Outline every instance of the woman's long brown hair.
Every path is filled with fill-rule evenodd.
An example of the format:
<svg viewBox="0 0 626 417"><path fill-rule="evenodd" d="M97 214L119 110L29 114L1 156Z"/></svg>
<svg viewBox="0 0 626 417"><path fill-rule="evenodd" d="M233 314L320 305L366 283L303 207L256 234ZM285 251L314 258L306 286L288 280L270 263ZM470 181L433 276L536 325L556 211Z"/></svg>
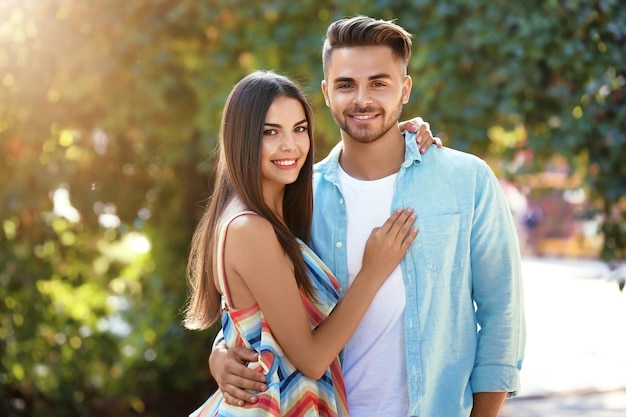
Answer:
<svg viewBox="0 0 626 417"><path fill-rule="evenodd" d="M310 297L315 298L313 286L308 276L297 238L309 243L313 204L312 184L313 154L313 112L305 96L290 79L270 71L256 71L245 77L236 84L228 97L223 111L219 142L219 157L214 192L193 236L187 270L188 282L190 291L183 324L190 329L204 329L212 325L220 316L220 294L215 287L213 277L215 268L217 239L221 217L226 206L236 194L246 207L260 215L271 223L286 254L293 263L296 281L300 289ZM296 99L302 104L309 127L310 151L296 181L286 186L283 203L284 224L278 219L264 202L261 181L261 145L263 128L268 110L277 95Z"/></svg>

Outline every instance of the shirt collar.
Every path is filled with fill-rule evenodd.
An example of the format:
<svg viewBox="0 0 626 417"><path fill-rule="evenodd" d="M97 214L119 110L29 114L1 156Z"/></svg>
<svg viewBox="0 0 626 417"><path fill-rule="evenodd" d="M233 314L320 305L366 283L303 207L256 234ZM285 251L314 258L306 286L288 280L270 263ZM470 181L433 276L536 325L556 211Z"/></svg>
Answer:
<svg viewBox="0 0 626 417"><path fill-rule="evenodd" d="M405 159L403 163L401 167L408 168L412 163L421 164L422 160L422 155L419 151L416 139L416 134L411 132L403 132L405 139Z"/></svg>
<svg viewBox="0 0 626 417"><path fill-rule="evenodd" d="M325 158L314 166L315 172L322 174L326 180L332 183L338 184L338 178L339 158L341 153L343 149L343 144L340 140L340 142L336 144Z"/></svg>
<svg viewBox="0 0 626 417"><path fill-rule="evenodd" d="M323 161L316 165L316 171L317 171L324 175L327 180L336 183L338 180L337 173L339 165L339 158L343 149L343 145L341 141L335 145ZM422 162L422 155L419 151L416 139L416 134L411 132L402 132L405 139L405 161L400 165L404 168L407 168L414 163L419 164Z"/></svg>

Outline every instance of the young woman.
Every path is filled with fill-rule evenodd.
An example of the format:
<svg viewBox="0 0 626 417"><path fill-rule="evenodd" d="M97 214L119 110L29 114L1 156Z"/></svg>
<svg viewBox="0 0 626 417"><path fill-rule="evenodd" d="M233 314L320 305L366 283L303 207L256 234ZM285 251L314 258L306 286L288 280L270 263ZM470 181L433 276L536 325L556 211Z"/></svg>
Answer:
<svg viewBox="0 0 626 417"><path fill-rule="evenodd" d="M193 237L188 269L190 294L184 325L191 329L205 329L220 317L227 347L244 346L259 352L258 361L247 365L266 375L267 391L258 394L259 401L242 407L229 405L218 390L193 416L238 416L243 415L270 416L348 416L348 410L338 354L354 331L380 286L397 265L417 234L413 226L415 216L411 209L398 210L381 226L373 230L366 246L361 272L339 303L339 286L333 274L305 244L309 240L312 215L313 118L309 103L295 84L288 79L272 72L254 72L241 80L232 90L225 105L221 127L219 164L213 197Z"/></svg>

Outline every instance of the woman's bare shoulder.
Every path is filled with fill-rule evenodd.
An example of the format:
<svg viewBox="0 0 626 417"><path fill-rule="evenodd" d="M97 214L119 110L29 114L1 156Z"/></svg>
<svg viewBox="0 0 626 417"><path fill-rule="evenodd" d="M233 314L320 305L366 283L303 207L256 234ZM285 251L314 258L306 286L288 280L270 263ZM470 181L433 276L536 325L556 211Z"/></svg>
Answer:
<svg viewBox="0 0 626 417"><path fill-rule="evenodd" d="M228 226L227 235L227 241L235 243L240 247L261 250L265 248L268 243L271 247L272 243L277 242L277 238L271 223L266 219L251 212L245 212L233 219Z"/></svg>

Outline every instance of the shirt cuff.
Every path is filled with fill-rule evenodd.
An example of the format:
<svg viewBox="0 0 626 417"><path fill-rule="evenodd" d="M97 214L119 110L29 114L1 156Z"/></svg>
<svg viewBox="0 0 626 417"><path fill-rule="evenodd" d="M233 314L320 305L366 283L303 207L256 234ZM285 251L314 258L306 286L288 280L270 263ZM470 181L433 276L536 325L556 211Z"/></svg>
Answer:
<svg viewBox="0 0 626 417"><path fill-rule="evenodd" d="M516 397L520 389L520 370L512 366L493 365L474 367L470 380L473 393L484 392L507 392L507 398L511 398Z"/></svg>

